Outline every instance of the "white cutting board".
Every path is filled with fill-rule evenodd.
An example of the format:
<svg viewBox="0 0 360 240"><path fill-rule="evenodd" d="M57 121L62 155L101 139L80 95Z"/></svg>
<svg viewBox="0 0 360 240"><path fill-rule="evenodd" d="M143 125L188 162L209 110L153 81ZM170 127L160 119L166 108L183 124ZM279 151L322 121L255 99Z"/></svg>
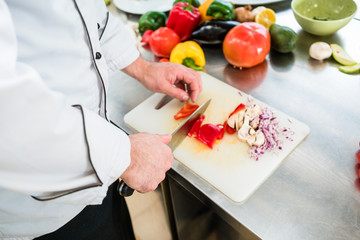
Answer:
<svg viewBox="0 0 360 240"><path fill-rule="evenodd" d="M280 127L289 127L294 133L291 137L292 141L283 136L283 141L282 150L266 153L257 161L250 158L247 152L248 148L247 144L239 141L235 135L226 135L219 143L215 144L212 150L194 138L187 137L174 151L174 158L188 167L188 168L235 202L242 203L276 170L289 153L294 150L299 143L309 134L309 127L279 111L268 106L260 101L253 99L253 103L268 107L273 111L279 122ZM174 130L181 124L183 120L174 120L174 116L182 107L184 103L174 99L162 108L158 110L154 108L164 95L162 94L154 94L124 116L125 123L130 127L139 132L147 132L157 134L163 134L170 133ZM249 96L235 88L205 73L201 72L203 86L203 90L196 102L199 106L210 98L213 100L204 114L205 118L204 123L220 124L224 122L229 114L241 103L246 104L249 100Z"/></svg>

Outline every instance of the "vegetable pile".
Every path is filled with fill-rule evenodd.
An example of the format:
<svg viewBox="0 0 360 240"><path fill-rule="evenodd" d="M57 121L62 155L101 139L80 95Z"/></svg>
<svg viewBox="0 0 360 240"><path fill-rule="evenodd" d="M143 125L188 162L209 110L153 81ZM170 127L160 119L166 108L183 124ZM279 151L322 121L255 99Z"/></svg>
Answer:
<svg viewBox="0 0 360 240"><path fill-rule="evenodd" d="M203 115L199 117L195 120L191 129L188 134L189 137L192 137L200 141L211 149L223 138L225 134L234 135L236 134L238 140L242 142L247 143L249 147L248 152L250 158L257 160L266 152L269 152L276 149L282 150L282 141L280 136L285 135L288 140L292 141L293 140L286 135L293 134L289 129L280 129L279 125L272 111L268 108L249 102L246 104L241 103L230 113L225 121L221 124L203 123L205 116ZM199 106L187 103L173 118L178 119L191 115Z"/></svg>
<svg viewBox="0 0 360 240"><path fill-rule="evenodd" d="M225 57L229 63L238 68L248 68L256 65L264 61L271 48L282 53L290 52L295 48L297 40L296 33L284 26L277 25L271 30L276 21L275 13L272 9L261 6L254 9L250 5L236 8L231 2L224 0L206 0L202 4L197 0L175 0L168 16L164 12L151 11L147 12L140 17L138 28L139 33L142 37L141 41L145 49L151 50L154 54L160 58L162 62L167 61L179 63L199 71L203 70L205 66L205 56L201 45L211 45L222 44ZM274 48L272 45L272 40L274 43Z"/></svg>

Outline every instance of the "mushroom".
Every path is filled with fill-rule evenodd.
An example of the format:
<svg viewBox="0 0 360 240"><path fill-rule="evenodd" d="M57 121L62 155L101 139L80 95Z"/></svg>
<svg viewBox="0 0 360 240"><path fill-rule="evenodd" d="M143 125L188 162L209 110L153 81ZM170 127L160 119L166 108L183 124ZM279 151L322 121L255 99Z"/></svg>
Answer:
<svg viewBox="0 0 360 240"><path fill-rule="evenodd" d="M247 111L246 110L246 114L249 118L250 119L254 119L254 118L259 116L260 115L262 111L262 107L258 105L254 105L250 107L249 107Z"/></svg>
<svg viewBox="0 0 360 240"><path fill-rule="evenodd" d="M253 146L254 142L255 144L256 139L256 135L251 135L253 136L248 137L246 141L250 147Z"/></svg>
<svg viewBox="0 0 360 240"><path fill-rule="evenodd" d="M238 133L238 138L242 141L247 141L247 139L248 139L250 135L249 133L250 129L252 129L250 125L249 124L249 118L246 116L245 115L244 121L242 126L239 130Z"/></svg>
<svg viewBox="0 0 360 240"><path fill-rule="evenodd" d="M332 55L332 50L329 44L325 42L316 42L312 44L309 49L309 53L310 57L315 59L321 61L328 58Z"/></svg>
<svg viewBox="0 0 360 240"><path fill-rule="evenodd" d="M259 117L258 115L257 117L256 117L250 121L250 125L253 129L257 129L259 125L259 120L260 122Z"/></svg>
<svg viewBox="0 0 360 240"><path fill-rule="evenodd" d="M256 139L253 144L253 145L258 146L260 146L264 144L265 142L265 137L262 131L258 130L256 133Z"/></svg>
<svg viewBox="0 0 360 240"><path fill-rule="evenodd" d="M232 115L227 121L227 123L230 127L235 129L238 130L242 127L245 114L245 109L240 111L235 114Z"/></svg>

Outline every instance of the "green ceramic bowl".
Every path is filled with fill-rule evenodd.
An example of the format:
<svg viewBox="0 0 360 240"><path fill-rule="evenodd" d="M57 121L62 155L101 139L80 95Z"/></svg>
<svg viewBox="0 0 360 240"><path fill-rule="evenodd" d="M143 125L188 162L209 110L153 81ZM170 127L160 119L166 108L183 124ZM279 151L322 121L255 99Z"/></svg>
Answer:
<svg viewBox="0 0 360 240"><path fill-rule="evenodd" d="M291 7L293 12L296 20L300 25L304 31L308 32L315 35L322 36L333 34L346 25L354 16L357 10L357 4L352 0L292 0Z"/></svg>

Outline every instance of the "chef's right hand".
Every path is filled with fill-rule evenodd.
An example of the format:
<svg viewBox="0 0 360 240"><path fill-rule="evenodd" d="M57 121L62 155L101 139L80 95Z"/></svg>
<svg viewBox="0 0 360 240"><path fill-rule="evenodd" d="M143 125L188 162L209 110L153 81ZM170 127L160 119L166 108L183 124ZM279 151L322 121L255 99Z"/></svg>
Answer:
<svg viewBox="0 0 360 240"><path fill-rule="evenodd" d="M121 176L120 178L130 187L139 192L144 193L155 190L159 184L165 177L165 173L171 168L173 161L173 155L171 149L166 145L171 139L171 135L155 135L147 133L140 133L129 136L131 145L131 162L129 166Z"/></svg>

